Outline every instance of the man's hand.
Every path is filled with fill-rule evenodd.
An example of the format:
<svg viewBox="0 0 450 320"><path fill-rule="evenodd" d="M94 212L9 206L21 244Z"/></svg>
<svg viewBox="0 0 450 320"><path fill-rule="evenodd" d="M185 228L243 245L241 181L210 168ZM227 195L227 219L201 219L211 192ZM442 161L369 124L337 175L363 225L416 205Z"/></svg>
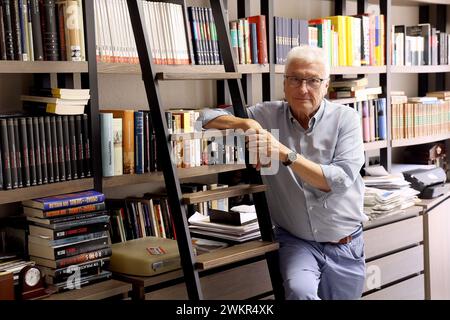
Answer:
<svg viewBox="0 0 450 320"><path fill-rule="evenodd" d="M247 147L249 151L249 161L258 171L262 167L267 167L271 165L271 161L274 160L274 161L279 160L284 161L287 155L291 150L281 143L269 132L261 128L257 129L250 128L250 129L246 131L247 141Z"/></svg>

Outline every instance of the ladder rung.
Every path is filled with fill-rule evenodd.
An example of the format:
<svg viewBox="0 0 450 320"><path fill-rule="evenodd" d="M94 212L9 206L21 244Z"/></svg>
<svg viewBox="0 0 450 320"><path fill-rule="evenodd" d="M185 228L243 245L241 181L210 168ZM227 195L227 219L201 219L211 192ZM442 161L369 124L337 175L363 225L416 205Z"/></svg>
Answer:
<svg viewBox="0 0 450 320"><path fill-rule="evenodd" d="M170 134L170 141L176 141L181 139L184 140L188 140L204 138L207 139L214 137L223 137L230 136L236 131L233 129L221 129L223 130L215 129L209 129L204 131L196 132L178 133L174 133Z"/></svg>
<svg viewBox="0 0 450 320"><path fill-rule="evenodd" d="M211 200L215 200L232 197L248 194L262 192L266 191L266 185L244 184L240 185L232 186L227 188L223 188L212 190L202 191L191 193L183 194L183 202L186 204L193 204L207 201Z"/></svg>
<svg viewBox="0 0 450 320"><path fill-rule="evenodd" d="M156 73L156 79L159 80L215 80L238 79L242 79L242 74L237 72L226 72L220 73L222 72L199 73L184 73L176 72L172 73L165 72Z"/></svg>
<svg viewBox="0 0 450 320"><path fill-rule="evenodd" d="M255 240L248 242L228 247L208 253L202 254L197 257L195 265L198 270L206 270L248 259L259 256L272 251L278 250L279 246L278 242L267 242Z"/></svg>

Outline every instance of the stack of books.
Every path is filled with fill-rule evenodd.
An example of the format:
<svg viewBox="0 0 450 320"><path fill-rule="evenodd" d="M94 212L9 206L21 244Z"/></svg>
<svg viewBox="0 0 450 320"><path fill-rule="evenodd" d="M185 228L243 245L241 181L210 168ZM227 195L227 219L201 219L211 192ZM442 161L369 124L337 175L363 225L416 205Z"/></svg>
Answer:
<svg viewBox="0 0 450 320"><path fill-rule="evenodd" d="M35 261L46 276L46 282L51 285L57 290L71 289L111 277L111 273L102 269L109 261L109 257L112 253L109 234L109 216L105 210L105 197L102 193L94 191L80 192L22 201L23 209L29 223L28 252L31 260Z"/></svg>
<svg viewBox="0 0 450 320"><path fill-rule="evenodd" d="M88 104L90 97L89 89L73 89L51 88L39 88L31 90L31 95L21 95L21 99L25 110L34 114L43 114L48 113L62 115L79 115L84 113L85 106Z"/></svg>

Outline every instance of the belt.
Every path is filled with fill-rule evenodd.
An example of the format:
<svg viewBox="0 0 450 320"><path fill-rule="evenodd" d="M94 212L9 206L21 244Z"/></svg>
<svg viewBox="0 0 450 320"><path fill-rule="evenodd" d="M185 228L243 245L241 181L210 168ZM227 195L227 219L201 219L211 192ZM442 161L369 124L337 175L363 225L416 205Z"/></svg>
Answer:
<svg viewBox="0 0 450 320"><path fill-rule="evenodd" d="M335 242L328 242L331 244L346 244L350 243L353 239L355 239L361 235L362 233L362 227L359 227L354 233L339 240Z"/></svg>

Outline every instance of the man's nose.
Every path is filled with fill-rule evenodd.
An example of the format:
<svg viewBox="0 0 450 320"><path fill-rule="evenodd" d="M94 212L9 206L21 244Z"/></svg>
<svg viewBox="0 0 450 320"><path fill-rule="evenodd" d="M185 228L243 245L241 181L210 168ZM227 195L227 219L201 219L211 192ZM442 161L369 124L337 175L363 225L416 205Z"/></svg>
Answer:
<svg viewBox="0 0 450 320"><path fill-rule="evenodd" d="M307 91L307 87L306 80L302 80L299 87L300 90L305 92Z"/></svg>

